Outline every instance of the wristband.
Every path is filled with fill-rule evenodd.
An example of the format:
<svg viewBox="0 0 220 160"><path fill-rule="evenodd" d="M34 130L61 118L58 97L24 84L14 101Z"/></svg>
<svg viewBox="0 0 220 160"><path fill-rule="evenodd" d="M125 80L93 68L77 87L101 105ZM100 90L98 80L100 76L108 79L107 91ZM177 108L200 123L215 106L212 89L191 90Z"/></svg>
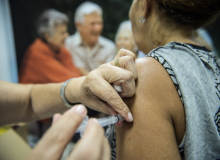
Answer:
<svg viewBox="0 0 220 160"><path fill-rule="evenodd" d="M71 80L75 79L76 78L72 78L68 80L63 83L60 90L60 96L63 103L67 108L71 108L74 104L70 104L66 99L65 94L65 89L67 85Z"/></svg>

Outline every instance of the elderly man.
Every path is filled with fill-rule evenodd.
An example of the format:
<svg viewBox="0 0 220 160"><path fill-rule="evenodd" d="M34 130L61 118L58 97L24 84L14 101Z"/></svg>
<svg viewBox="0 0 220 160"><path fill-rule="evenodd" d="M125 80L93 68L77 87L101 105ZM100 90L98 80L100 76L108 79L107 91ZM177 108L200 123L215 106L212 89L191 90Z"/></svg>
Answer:
<svg viewBox="0 0 220 160"><path fill-rule="evenodd" d="M91 2L84 2L76 9L75 16L75 23L77 30L75 34L71 36L66 39L66 47L70 52L72 55L74 62L74 63L79 70L82 75L86 75L91 70L95 69L102 64L111 61L114 57L116 53L116 49L114 43L111 41L101 36L100 37L103 27L102 10L98 5Z"/></svg>

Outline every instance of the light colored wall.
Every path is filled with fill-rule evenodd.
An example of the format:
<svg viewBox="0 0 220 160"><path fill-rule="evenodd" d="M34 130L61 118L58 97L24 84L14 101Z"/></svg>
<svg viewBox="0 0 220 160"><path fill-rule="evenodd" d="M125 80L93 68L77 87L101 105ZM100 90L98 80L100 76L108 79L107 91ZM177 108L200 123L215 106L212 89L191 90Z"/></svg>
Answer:
<svg viewBox="0 0 220 160"><path fill-rule="evenodd" d="M10 10L9 1L7 0L0 0L0 80L16 83L18 82L18 75L17 68L16 57L14 41L12 24Z"/></svg>

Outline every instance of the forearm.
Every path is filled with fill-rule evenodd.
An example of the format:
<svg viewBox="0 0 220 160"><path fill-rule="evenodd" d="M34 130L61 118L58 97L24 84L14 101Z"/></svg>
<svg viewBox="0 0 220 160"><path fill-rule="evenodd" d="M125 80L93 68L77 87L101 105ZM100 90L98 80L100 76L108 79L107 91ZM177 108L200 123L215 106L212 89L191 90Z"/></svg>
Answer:
<svg viewBox="0 0 220 160"><path fill-rule="evenodd" d="M52 84L40 85L34 85L31 91L31 103L30 107L31 107L34 114L36 115L37 119L42 119L46 118L51 117L56 113L62 113L67 109L62 102L60 96L60 90L62 83L50 83Z"/></svg>
<svg viewBox="0 0 220 160"><path fill-rule="evenodd" d="M16 123L24 120L25 115L28 115L29 118L27 119L36 119L36 117L34 113L32 111L31 104L31 100L30 96L33 85L27 85L15 84L2 81L0 81L0 118L1 116L0 125L2 125Z"/></svg>
<svg viewBox="0 0 220 160"><path fill-rule="evenodd" d="M60 91L62 83L56 84L58 83L50 83L52 84L41 85L37 85L33 86L31 93L31 94L32 105L33 111L37 117L41 119L44 118L51 117L56 113L62 113L68 109L64 104L61 99L60 95ZM66 100L70 103L80 103L79 98L78 98L80 94L80 88L85 77L79 77L81 78L76 78L72 80L66 85L65 92L65 96Z"/></svg>
<svg viewBox="0 0 220 160"><path fill-rule="evenodd" d="M1 126L7 124L22 122L27 122L45 118L52 117L56 113L62 113L68 109L62 102L60 95L60 90L62 83L54 84L56 83L46 84L28 85L16 84L0 81L0 118L1 116L0 124ZM78 82L84 77L75 79L68 84L70 89L65 88L65 96L70 95L68 100L72 103L78 103L78 99L74 97L79 91L75 91L75 87L79 87ZM71 94L66 91L73 92Z"/></svg>

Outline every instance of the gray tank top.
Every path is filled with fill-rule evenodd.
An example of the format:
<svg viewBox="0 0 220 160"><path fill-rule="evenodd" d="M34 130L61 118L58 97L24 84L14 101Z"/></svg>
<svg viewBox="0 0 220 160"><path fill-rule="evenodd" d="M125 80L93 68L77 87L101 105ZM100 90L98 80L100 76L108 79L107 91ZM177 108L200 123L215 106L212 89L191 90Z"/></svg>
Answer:
<svg viewBox="0 0 220 160"><path fill-rule="evenodd" d="M204 48L187 44L175 42L171 42L164 46L152 50L147 56L155 58L166 70L170 76L174 84L185 109L186 121L186 131L182 142L179 148L182 159L214 160L220 159L220 66L220 60L215 55ZM115 141L116 139L114 126L112 126L106 131L108 131L107 135L109 138L112 150L112 159L116 159L116 145Z"/></svg>

